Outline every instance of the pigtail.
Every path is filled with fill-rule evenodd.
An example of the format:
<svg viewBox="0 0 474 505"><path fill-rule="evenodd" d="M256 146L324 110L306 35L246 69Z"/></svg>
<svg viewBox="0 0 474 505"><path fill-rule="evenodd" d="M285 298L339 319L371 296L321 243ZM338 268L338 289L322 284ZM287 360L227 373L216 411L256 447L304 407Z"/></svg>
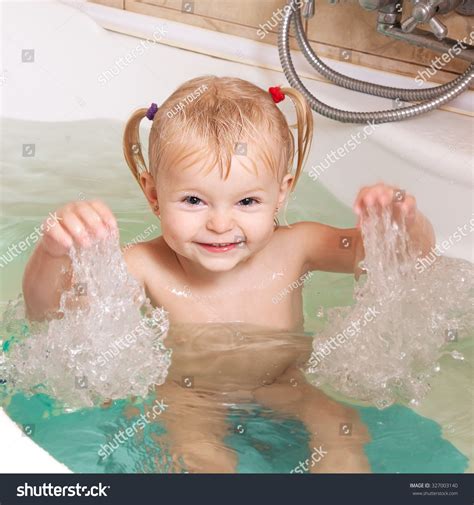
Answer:
<svg viewBox="0 0 474 505"><path fill-rule="evenodd" d="M299 178L311 146L313 135L313 118L312 111L308 103L302 94L293 88L282 88L281 90L285 95L290 97L295 107L297 120L296 124L297 132L297 159L293 182L290 191L291 193L293 191Z"/></svg>
<svg viewBox="0 0 474 505"><path fill-rule="evenodd" d="M148 171L145 162L142 151L139 134L139 128L141 120L146 117L148 108L142 108L135 111L129 119L126 125L123 138L123 150L126 161L134 177L141 186L140 177L141 173Z"/></svg>

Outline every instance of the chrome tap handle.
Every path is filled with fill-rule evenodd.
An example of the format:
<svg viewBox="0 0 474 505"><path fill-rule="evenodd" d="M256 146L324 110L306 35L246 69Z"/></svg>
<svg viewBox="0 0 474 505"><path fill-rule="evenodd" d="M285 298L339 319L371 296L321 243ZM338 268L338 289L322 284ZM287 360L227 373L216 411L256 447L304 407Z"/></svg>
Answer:
<svg viewBox="0 0 474 505"><path fill-rule="evenodd" d="M315 0L306 0L303 7L302 14L303 18L308 19L313 17L315 13Z"/></svg>
<svg viewBox="0 0 474 505"><path fill-rule="evenodd" d="M411 16L405 20L401 25L402 30L405 32L412 32L416 27L419 22L414 16Z"/></svg>
<svg viewBox="0 0 474 505"><path fill-rule="evenodd" d="M435 36L440 40L444 39L447 35L448 31L447 27L436 17L432 17L429 22L429 24Z"/></svg>
<svg viewBox="0 0 474 505"><path fill-rule="evenodd" d="M443 39L447 34L447 28L439 19L434 16L438 9L438 5L446 3L445 0L419 0L413 7L411 16L406 19L401 25L402 30L405 32L412 32L418 24L429 23L430 26L435 36L439 39Z"/></svg>

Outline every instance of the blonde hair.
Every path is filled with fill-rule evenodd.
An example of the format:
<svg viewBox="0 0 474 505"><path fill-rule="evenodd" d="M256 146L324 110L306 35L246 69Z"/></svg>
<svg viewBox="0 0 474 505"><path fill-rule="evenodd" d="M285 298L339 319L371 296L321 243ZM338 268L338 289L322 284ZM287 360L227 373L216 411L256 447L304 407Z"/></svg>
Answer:
<svg viewBox="0 0 474 505"><path fill-rule="evenodd" d="M160 106L153 119L148 148L149 169L145 163L139 135L140 122L146 115L148 108L142 108L135 111L126 124L123 140L124 155L131 172L140 184L140 176L143 171L149 171L155 178L160 171L182 162L192 163L210 156L214 161L209 165L210 171L217 163L225 180L228 176L233 156L239 143L253 142L265 166L269 167L279 180L287 173L291 173L295 154L295 141L285 117L273 100L270 94L246 80L230 77L202 76L185 82ZM296 111L296 143L296 163L291 191L295 188L310 148L313 134L313 122L312 111L303 96L295 89L283 87L282 92L291 99ZM255 160L249 159L250 163L256 168Z"/></svg>

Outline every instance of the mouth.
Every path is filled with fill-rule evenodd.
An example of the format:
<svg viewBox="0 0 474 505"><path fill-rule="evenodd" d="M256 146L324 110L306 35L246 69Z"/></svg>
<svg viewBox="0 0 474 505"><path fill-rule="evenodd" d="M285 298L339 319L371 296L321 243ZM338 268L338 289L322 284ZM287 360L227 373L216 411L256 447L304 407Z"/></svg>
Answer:
<svg viewBox="0 0 474 505"><path fill-rule="evenodd" d="M210 252L219 252L223 253L234 249L237 247L241 247L246 241L238 241L240 242L220 243L196 243L201 247Z"/></svg>

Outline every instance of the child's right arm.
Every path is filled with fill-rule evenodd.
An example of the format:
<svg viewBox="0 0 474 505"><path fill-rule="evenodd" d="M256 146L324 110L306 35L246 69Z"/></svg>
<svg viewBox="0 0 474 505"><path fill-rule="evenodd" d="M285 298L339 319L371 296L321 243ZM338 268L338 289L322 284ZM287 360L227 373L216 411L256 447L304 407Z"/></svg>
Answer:
<svg viewBox="0 0 474 505"><path fill-rule="evenodd" d="M117 225L114 215L106 205L99 201L79 201L70 203L59 209L55 214L58 218L51 227L46 224L42 227L46 230L34 251L25 269L23 280L23 291L26 307L27 317L32 320L43 320L49 316L53 316L59 305L61 294L65 289L69 289L71 280L71 262L68 253L73 244L83 247L90 245L93 239L104 238L107 233L112 230L117 230Z"/></svg>

